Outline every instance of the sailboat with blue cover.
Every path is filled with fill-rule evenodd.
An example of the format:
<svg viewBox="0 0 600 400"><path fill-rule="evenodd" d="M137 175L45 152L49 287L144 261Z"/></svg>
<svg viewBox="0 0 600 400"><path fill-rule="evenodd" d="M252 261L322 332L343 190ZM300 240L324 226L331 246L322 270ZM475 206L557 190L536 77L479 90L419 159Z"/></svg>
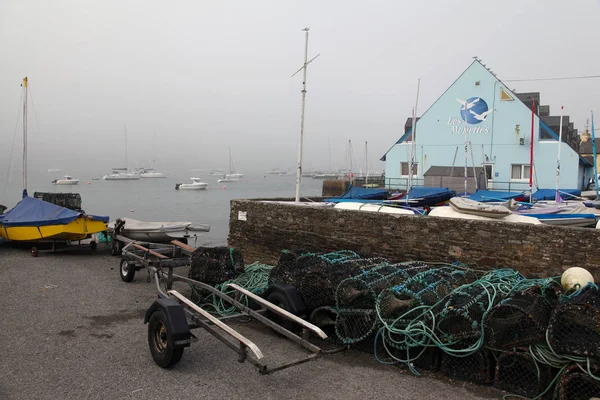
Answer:
<svg viewBox="0 0 600 400"><path fill-rule="evenodd" d="M13 241L38 241L42 240L61 241L74 241L84 239L95 233L106 231L109 217L89 215L53 204L42 200L30 197L27 192L27 105L28 81L25 77L22 84L24 93L23 116L23 141L24 145L23 160L23 198L14 208L0 215L0 237Z"/></svg>

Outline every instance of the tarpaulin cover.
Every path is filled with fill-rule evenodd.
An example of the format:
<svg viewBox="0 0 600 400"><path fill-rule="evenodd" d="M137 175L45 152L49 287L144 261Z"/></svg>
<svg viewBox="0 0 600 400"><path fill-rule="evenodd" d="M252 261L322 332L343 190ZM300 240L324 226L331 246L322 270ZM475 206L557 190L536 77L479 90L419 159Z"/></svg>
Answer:
<svg viewBox="0 0 600 400"><path fill-rule="evenodd" d="M65 224L71 222L84 214L78 212L27 196L22 199L15 207L0 216L0 224L6 227L27 226L43 226ZM93 220L98 220L108 222L109 217L87 215L87 217Z"/></svg>
<svg viewBox="0 0 600 400"><path fill-rule="evenodd" d="M556 189L539 189L532 195L533 199L538 201L543 200L555 200ZM581 195L581 191L577 189L558 189L560 197L564 200L573 199Z"/></svg>
<svg viewBox="0 0 600 400"><path fill-rule="evenodd" d="M448 188L430 187L411 187L411 188L407 195L399 201L401 202L404 200L412 206L425 206L434 205L448 200L451 198L456 196L456 192Z"/></svg>
<svg viewBox="0 0 600 400"><path fill-rule="evenodd" d="M362 188L350 186L346 193L341 196L332 198L325 199L322 201L329 202L335 202L344 201L344 199L367 200L383 200L388 198L389 194L387 190Z"/></svg>
<svg viewBox="0 0 600 400"><path fill-rule="evenodd" d="M523 192L494 191L492 190L477 190L473 195L469 196L469 199L480 202L507 201L511 199L521 200L525 200L525 196Z"/></svg>
<svg viewBox="0 0 600 400"><path fill-rule="evenodd" d="M595 214L536 214L532 213L525 216L536 218L540 220L566 219L586 219L595 220Z"/></svg>

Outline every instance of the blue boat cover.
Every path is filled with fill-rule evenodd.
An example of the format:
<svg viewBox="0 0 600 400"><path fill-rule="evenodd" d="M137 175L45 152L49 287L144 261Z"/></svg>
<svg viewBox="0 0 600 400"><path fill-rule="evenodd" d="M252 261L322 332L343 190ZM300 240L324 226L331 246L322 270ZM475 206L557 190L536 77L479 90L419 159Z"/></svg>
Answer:
<svg viewBox="0 0 600 400"><path fill-rule="evenodd" d="M536 218L540 220L557 219L591 219L595 220L595 214L562 214L559 213L555 214L523 214L523 215Z"/></svg>
<svg viewBox="0 0 600 400"><path fill-rule="evenodd" d="M45 226L52 225L67 224L84 214L38 199L27 196L22 199L15 207L0 216L0 224L6 227L29 226ZM87 217L93 220L99 220L107 223L110 217L95 216L87 215Z"/></svg>
<svg viewBox="0 0 600 400"><path fill-rule="evenodd" d="M544 200L555 200L556 189L539 189L532 195L533 199L537 201ZM559 189L559 194L563 200L574 199L581 195L581 191L577 189Z"/></svg>
<svg viewBox="0 0 600 400"><path fill-rule="evenodd" d="M326 202L330 202L349 201L343 199L364 200L383 200L388 198L389 194L387 190L377 189L372 189L355 187L351 185L347 191L341 196L322 200Z"/></svg>
<svg viewBox="0 0 600 400"><path fill-rule="evenodd" d="M507 201L511 199L516 199L520 197L524 197L524 193L522 192L497 191L489 190L477 190L473 195L469 196L469 199L480 202L488 202Z"/></svg>
<svg viewBox="0 0 600 400"><path fill-rule="evenodd" d="M418 207L435 205L446 201L456 196L456 192L448 188L432 187L412 187L405 197L399 200L400 204L403 200L414 206Z"/></svg>

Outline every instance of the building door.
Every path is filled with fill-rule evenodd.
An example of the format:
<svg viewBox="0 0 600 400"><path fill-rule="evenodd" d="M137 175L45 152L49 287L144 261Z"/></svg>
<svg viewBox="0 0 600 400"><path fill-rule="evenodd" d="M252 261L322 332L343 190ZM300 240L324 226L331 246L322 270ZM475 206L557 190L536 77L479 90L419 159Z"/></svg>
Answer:
<svg viewBox="0 0 600 400"><path fill-rule="evenodd" d="M483 164L483 167L486 175L487 181L487 189L493 189L494 168L494 164Z"/></svg>

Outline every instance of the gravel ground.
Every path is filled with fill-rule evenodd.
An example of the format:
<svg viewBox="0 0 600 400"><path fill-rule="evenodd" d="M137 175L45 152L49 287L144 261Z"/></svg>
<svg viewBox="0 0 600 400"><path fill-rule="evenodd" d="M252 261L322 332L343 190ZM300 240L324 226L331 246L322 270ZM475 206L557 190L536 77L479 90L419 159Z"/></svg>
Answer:
<svg viewBox="0 0 600 400"><path fill-rule="evenodd" d="M316 361L289 368L267 376L261 376L250 363L237 363L237 354L202 330L194 331L200 340L185 351L182 361L170 370L160 369L152 360L148 349L146 327L143 323L143 313L156 297L155 287L146 282L144 270L140 272L132 283L126 284L118 278L118 259L110 256L107 248L101 248L93 255L83 249L57 254L42 254L37 258L31 257L26 249L12 247L0 241L0 287L2 311L2 328L0 332L0 399L245 399L250 398L273 399L478 399L502 398L502 393L491 388L451 381L438 375L425 373L421 378L395 367L377 364L370 355L355 350L324 356ZM268 329L257 329L251 324L238 323L237 327L250 336L275 362L296 357L298 350L293 343L274 336Z"/></svg>

